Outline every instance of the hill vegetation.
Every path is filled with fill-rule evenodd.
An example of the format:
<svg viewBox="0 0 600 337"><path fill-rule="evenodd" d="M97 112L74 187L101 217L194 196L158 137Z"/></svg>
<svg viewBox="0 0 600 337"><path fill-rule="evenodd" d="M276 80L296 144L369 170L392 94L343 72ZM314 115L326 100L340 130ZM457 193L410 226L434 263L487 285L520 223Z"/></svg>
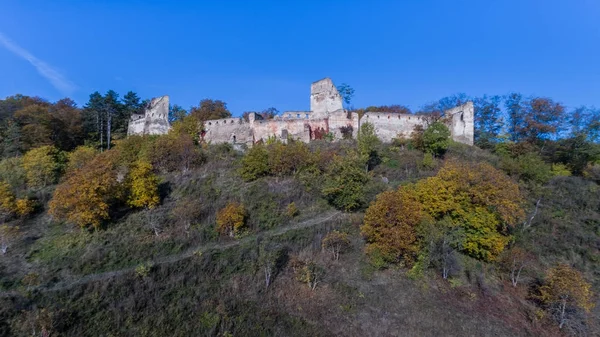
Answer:
<svg viewBox="0 0 600 337"><path fill-rule="evenodd" d="M598 110L584 107L569 111L549 98L525 98L517 94L476 99L476 147L451 142L442 111L468 99L460 94L423 107L432 124L426 130L416 129L411 139L396 139L388 145L379 141L371 124L363 123L356 139L310 142L267 140L242 151L229 144L206 144L201 137L202 120L230 115L223 101L204 100L188 113L177 105L171 108L172 131L166 136L126 136L126 120L145 106L133 92L121 98L110 90L105 96L95 92L82 110L68 98L54 103L19 95L0 100L0 149L0 336L292 336L481 335L524 336L599 335L600 331L600 129ZM407 108L394 104L394 112L409 113ZM387 107L369 107L360 111L380 111Z"/></svg>

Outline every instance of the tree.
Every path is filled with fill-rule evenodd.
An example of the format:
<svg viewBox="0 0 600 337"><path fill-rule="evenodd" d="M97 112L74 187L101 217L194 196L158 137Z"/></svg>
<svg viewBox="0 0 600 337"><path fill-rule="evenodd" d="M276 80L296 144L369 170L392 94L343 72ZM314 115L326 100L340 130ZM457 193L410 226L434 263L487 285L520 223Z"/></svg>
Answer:
<svg viewBox="0 0 600 337"><path fill-rule="evenodd" d="M321 281L325 273L325 269L313 261L308 261L296 260L292 263L292 267L296 276L296 279L301 282L306 283L313 292Z"/></svg>
<svg viewBox="0 0 600 337"><path fill-rule="evenodd" d="M263 119L272 119L279 115L279 110L273 107L271 107L264 110L260 113Z"/></svg>
<svg viewBox="0 0 600 337"><path fill-rule="evenodd" d="M382 143L377 136L375 130L374 125L365 121L360 127L358 135L358 149L362 159L365 163L365 166L367 171L374 168L380 161L379 155L377 151L377 147Z"/></svg>
<svg viewBox="0 0 600 337"><path fill-rule="evenodd" d="M368 182L369 178L364 169L364 165L362 160L357 153L351 152L343 157L334 155L333 159L327 170L327 178L321 192L326 200L336 208L346 211L351 211L360 208L364 203L365 194L364 185Z"/></svg>
<svg viewBox="0 0 600 337"><path fill-rule="evenodd" d="M114 129L115 137L118 139L124 138L127 134L127 132L129 121L132 115L137 114L143 114L146 103L145 101L141 101L140 97L134 92L128 91L123 97L116 112L115 117Z"/></svg>
<svg viewBox="0 0 600 337"><path fill-rule="evenodd" d="M511 282L513 287L517 287L522 273L524 269L532 263L534 258L533 255L528 252L522 248L518 247L514 247L507 251L503 254L502 263L505 269L509 271Z"/></svg>
<svg viewBox="0 0 600 337"><path fill-rule="evenodd" d="M342 97L343 100L346 105L346 108L349 108L352 99L354 95L355 91L352 87L345 83L342 83L341 85L337 87L338 92L339 92Z"/></svg>
<svg viewBox="0 0 600 337"><path fill-rule="evenodd" d="M73 172L78 169L80 169L86 165L90 161L98 154L96 150L89 146L80 146L68 154L68 160L66 172Z"/></svg>
<svg viewBox="0 0 600 337"><path fill-rule="evenodd" d="M198 120L203 122L209 120L217 119L228 118L232 116L231 112L227 108L226 103L220 100L202 99L198 107L192 107L190 110L190 115L194 116Z"/></svg>
<svg viewBox="0 0 600 337"><path fill-rule="evenodd" d="M272 174L282 176L292 174L296 174L304 168L310 165L311 155L307 145L303 142L290 140L287 144L277 142L270 144L267 148L269 152L268 158L269 162L269 169Z"/></svg>
<svg viewBox="0 0 600 337"><path fill-rule="evenodd" d="M217 212L217 216L216 220L217 224L217 228L220 233L233 237L238 234L242 231L246 223L246 211L243 205L239 203L233 202L229 202L225 207Z"/></svg>
<svg viewBox="0 0 600 337"><path fill-rule="evenodd" d="M57 158L59 154L57 149L51 146L42 146L29 151L24 155L22 164L26 174L27 180L27 184L32 187L38 188L42 188L50 184L54 183L58 175L60 167Z"/></svg>
<svg viewBox="0 0 600 337"><path fill-rule="evenodd" d="M463 239L458 248L470 256L487 261L494 261L503 250L510 238L507 232L508 227L513 227L525 216L522 207L523 199L518 185L500 171L486 163L464 163L453 161L447 161L437 175L417 182L415 190L424 209L432 218L450 228L459 228L463 234Z"/></svg>
<svg viewBox="0 0 600 337"><path fill-rule="evenodd" d="M52 129L51 127L52 117L50 113L48 103L38 104L29 105L16 112L14 116L20 127L21 139L24 151L29 150L39 146L52 145Z"/></svg>
<svg viewBox="0 0 600 337"><path fill-rule="evenodd" d="M269 287L278 273L285 263L287 259L287 253L285 249L280 245L276 245L262 244L259 248L259 256L258 263L264 274L265 280L265 288Z"/></svg>
<svg viewBox="0 0 600 337"><path fill-rule="evenodd" d="M264 145L256 144L246 153L242 159L242 165L239 171L240 174L244 180L249 181L255 180L270 173L269 160L269 153Z"/></svg>
<svg viewBox="0 0 600 337"><path fill-rule="evenodd" d="M395 191L386 191L378 195L376 199L367 209L361 229L361 233L366 241L366 253L375 259L381 259L385 263L395 263L401 261L410 266L414 261L418 250L418 245L416 228L423 218L422 206L417 199L415 193L409 188L402 187Z"/></svg>
<svg viewBox="0 0 600 337"><path fill-rule="evenodd" d="M568 322L569 314L574 310L582 309L588 313L594 307L592 287L584 278L580 272L565 264L559 264L559 265L547 271L547 279L544 285L540 289L540 298L549 308L558 322L561 329Z"/></svg>
<svg viewBox="0 0 600 337"><path fill-rule="evenodd" d="M13 215L16 211L16 199L10 187L10 185L3 181L0 181L0 222L3 223Z"/></svg>
<svg viewBox="0 0 600 337"><path fill-rule="evenodd" d="M138 160L134 165L130 173L130 195L128 199L128 204L133 207L152 209L158 205L160 201L158 190L159 179L152 171L152 166L149 162L142 160Z"/></svg>
<svg viewBox="0 0 600 337"><path fill-rule="evenodd" d="M169 108L169 113L168 117L170 123L173 123L177 121L181 121L187 116L187 112L185 109L178 105L170 105Z"/></svg>
<svg viewBox="0 0 600 337"><path fill-rule="evenodd" d="M388 105L378 106L370 106L364 109L366 113L367 112L385 112L389 113L408 114L412 114L412 111L408 107L401 105L395 104L397 105L392 105L386 106Z"/></svg>
<svg viewBox="0 0 600 337"><path fill-rule="evenodd" d="M347 250L350 246L349 234L335 230L328 233L324 238L322 242L322 249L329 251L332 255L333 259L337 261L339 259L339 255Z"/></svg>
<svg viewBox="0 0 600 337"><path fill-rule="evenodd" d="M94 228L99 228L103 220L108 219L110 206L117 200L122 199L122 192L118 171L118 157L116 151L107 151L96 156L86 165L69 175L65 181L58 185L49 204L49 214L61 220L73 223L83 228L90 226Z"/></svg>
<svg viewBox="0 0 600 337"><path fill-rule="evenodd" d="M500 106L502 99L500 96L484 96L475 100L475 141L476 145L482 148L487 148L491 149L498 140L498 137L502 129L503 122L501 115L502 112Z"/></svg>
<svg viewBox="0 0 600 337"><path fill-rule="evenodd" d="M68 98L65 98L58 101L49 107L49 112L51 116L50 124L52 144L59 149L63 151L70 151L83 142L84 134L83 134L81 109L79 109L74 101Z"/></svg>
<svg viewBox="0 0 600 337"><path fill-rule="evenodd" d="M444 154L448 148L450 143L450 132L448 128L443 123L439 122L435 122L428 127L428 128L424 130L422 138L424 150L436 156L440 156Z"/></svg>
<svg viewBox="0 0 600 337"><path fill-rule="evenodd" d="M19 231L19 227L15 226L10 226L5 224L0 226L0 250L2 253L2 255L5 255L9 248L14 242L14 241L18 239L20 235Z"/></svg>
<svg viewBox="0 0 600 337"><path fill-rule="evenodd" d="M1 141L0 146L1 153L3 158L11 157L15 157L21 154L23 146L21 139L21 131L16 121L12 120L5 120L5 126L1 130L0 136Z"/></svg>
<svg viewBox="0 0 600 337"><path fill-rule="evenodd" d="M23 190L26 188L26 173L24 169L22 164L23 160L22 157L12 157L10 158L6 158L0 161L0 181L4 181L10 185L12 189L16 191Z"/></svg>

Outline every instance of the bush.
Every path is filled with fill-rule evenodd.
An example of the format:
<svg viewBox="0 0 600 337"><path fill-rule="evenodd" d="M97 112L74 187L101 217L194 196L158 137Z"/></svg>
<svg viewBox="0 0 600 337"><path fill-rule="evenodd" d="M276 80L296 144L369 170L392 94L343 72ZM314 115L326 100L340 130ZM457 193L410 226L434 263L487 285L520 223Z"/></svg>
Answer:
<svg viewBox="0 0 600 337"><path fill-rule="evenodd" d="M217 224L217 228L220 233L233 237L241 233L245 226L246 222L247 214L245 209L243 205L238 203L233 202L229 202L226 207L218 211L216 219Z"/></svg>
<svg viewBox="0 0 600 337"><path fill-rule="evenodd" d="M436 121L427 128L423 133L422 139L423 145L424 150L436 156L440 156L444 154L448 148L450 143L450 132L447 126L440 122Z"/></svg>
<svg viewBox="0 0 600 337"><path fill-rule="evenodd" d="M418 251L416 228L423 216L421 206L414 191L402 187L396 191L388 191L381 193L366 211L364 221L361 227L361 233L366 241L366 253L384 261L388 263L393 263L403 260L408 266L413 263Z"/></svg>
<svg viewBox="0 0 600 337"><path fill-rule="evenodd" d="M266 176L270 173L269 160L269 154L264 145L257 144L251 148L242 159L242 165L239 171L240 174L244 180L249 181L255 180L261 177Z"/></svg>
<svg viewBox="0 0 600 337"><path fill-rule="evenodd" d="M322 189L322 193L325 199L329 201L336 208L346 211L350 211L355 210L363 206L365 202L365 196L364 185L368 182L369 178L364 169L363 162L356 153L349 153L343 158L336 155L328 170L324 188Z"/></svg>

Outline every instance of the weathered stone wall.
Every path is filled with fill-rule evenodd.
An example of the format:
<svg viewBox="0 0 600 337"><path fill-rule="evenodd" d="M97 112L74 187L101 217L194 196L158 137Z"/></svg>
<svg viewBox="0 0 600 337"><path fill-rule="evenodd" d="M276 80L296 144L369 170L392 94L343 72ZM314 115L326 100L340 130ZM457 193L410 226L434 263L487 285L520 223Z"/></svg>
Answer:
<svg viewBox="0 0 600 337"><path fill-rule="evenodd" d="M449 127L454 141L470 145L474 145L474 107L473 102L467 102L467 103L446 111L445 114L451 118Z"/></svg>
<svg viewBox="0 0 600 337"><path fill-rule="evenodd" d="M157 98L153 98L150 103L144 114L135 114L130 117L128 128L128 135L154 135L167 134L170 128L170 124L168 120L169 104L169 96L162 96Z"/></svg>
<svg viewBox="0 0 600 337"><path fill-rule="evenodd" d="M251 124L243 120L243 118L227 118L225 119L212 120L205 122L204 127L205 132L203 135L204 139L213 143L224 143L231 142L229 143L254 144L253 131Z"/></svg>
<svg viewBox="0 0 600 337"><path fill-rule="evenodd" d="M376 134L383 142L390 142L393 138L402 137L410 137L415 127L421 124L425 129L427 125L424 115L403 114L380 112L368 112L359 120L357 113L349 113L342 108L342 99L330 78L312 83L310 100L311 104L311 111L288 111L273 119L267 120L256 119L254 114L250 114L248 123L240 118L234 118L206 121L205 126L204 140L214 143L222 143L227 142L251 145L261 140L266 141L270 136L285 142L289 137L306 142L320 138L328 132L333 133L335 139L343 138L341 127L351 127L352 137L356 138L361 123L369 122L374 125ZM446 111L447 123L454 141L473 145L474 124L473 117L474 113L472 101L466 104Z"/></svg>
<svg viewBox="0 0 600 337"><path fill-rule="evenodd" d="M418 115L378 112L369 112L364 115L360 121L361 124L368 122L373 124L376 133L383 142L390 142L394 138L402 137L407 138L411 135L416 125L425 125L423 116Z"/></svg>
<svg viewBox="0 0 600 337"><path fill-rule="evenodd" d="M337 89L330 78L326 78L312 83L311 87L310 106L311 110L316 118L326 118L329 113L343 110L342 98Z"/></svg>

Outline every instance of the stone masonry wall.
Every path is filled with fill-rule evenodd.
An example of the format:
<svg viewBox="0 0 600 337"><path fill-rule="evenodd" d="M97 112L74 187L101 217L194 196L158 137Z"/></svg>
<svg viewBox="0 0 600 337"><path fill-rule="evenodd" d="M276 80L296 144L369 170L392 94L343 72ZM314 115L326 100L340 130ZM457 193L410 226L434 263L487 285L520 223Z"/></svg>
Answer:
<svg viewBox="0 0 600 337"><path fill-rule="evenodd" d="M169 104L169 96L160 96L162 97L153 98L149 104L149 107L145 110L144 114L135 114L131 116L128 126L128 135L156 135L167 134L170 128L170 124L168 120Z"/></svg>

